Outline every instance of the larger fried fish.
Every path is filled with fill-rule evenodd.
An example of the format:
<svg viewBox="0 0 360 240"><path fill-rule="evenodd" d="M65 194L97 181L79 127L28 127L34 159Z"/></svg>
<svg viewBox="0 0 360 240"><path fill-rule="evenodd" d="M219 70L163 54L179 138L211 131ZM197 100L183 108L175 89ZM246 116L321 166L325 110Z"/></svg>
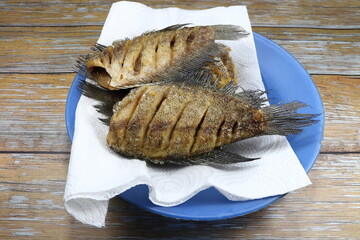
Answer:
<svg viewBox="0 0 360 240"><path fill-rule="evenodd" d="M262 96L263 92L259 91L245 91L237 94L233 93L234 87L229 84L219 90L215 89L214 84L210 84L212 76L207 76L205 80L193 80L180 83L145 86L134 89L123 99L114 105L107 141L108 145L114 150L126 156L149 160L155 163L198 164L219 163L231 163L252 160L229 153L222 152L216 149L227 144L253 137L263 135L287 135L300 133L303 127L311 125L316 122L314 114L303 114L297 113L298 109L307 105L296 101L283 104L261 107L265 100ZM92 95L88 90L85 95Z"/></svg>
<svg viewBox="0 0 360 240"><path fill-rule="evenodd" d="M108 89L117 89L128 88L154 82L165 81L169 75L174 74L188 76L197 71L203 67L213 70L216 79L220 75L219 87L223 86L232 79L236 79L235 74L235 66L229 54L230 49L221 44L216 44L214 40L235 40L249 35L245 30L238 26L230 25L219 25L205 26L183 27L188 24L174 25L158 31L148 32L132 39L127 39L116 41L110 46L106 47L98 44L95 49L95 53L89 55L83 60L86 60L86 69L95 80L102 86Z"/></svg>

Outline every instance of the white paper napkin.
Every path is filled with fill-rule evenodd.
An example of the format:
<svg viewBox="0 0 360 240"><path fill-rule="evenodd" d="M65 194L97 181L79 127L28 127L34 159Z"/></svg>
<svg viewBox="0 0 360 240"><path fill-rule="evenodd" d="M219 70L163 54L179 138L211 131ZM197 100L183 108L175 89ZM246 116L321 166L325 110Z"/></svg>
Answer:
<svg viewBox="0 0 360 240"><path fill-rule="evenodd" d="M261 198L285 193L309 185L310 181L285 137L273 136L268 136L251 139L229 146L232 150L250 157L262 157L256 161L238 164L235 168L226 167L221 169L205 166L193 166L177 169L162 169L148 167L144 161L123 158L111 151L106 144L107 127L98 121L99 114L93 109L94 101L82 96L77 106L75 128L64 200L67 211L81 222L99 227L104 226L109 199L138 184L147 184L149 188L149 199L155 204L163 206L173 206L184 202L200 191L213 186L229 199L237 201ZM252 33L250 22L245 6L221 7L204 10L184 10L176 8L153 9L139 3L129 2L117 2L112 5L99 40L100 44L109 45L115 40L127 37L131 38L149 30L161 29L170 25L182 23L192 23L196 25L227 24L239 25ZM252 34L248 37L237 41L222 41L232 48L231 53L239 73L239 84L246 89L264 89L260 73Z"/></svg>

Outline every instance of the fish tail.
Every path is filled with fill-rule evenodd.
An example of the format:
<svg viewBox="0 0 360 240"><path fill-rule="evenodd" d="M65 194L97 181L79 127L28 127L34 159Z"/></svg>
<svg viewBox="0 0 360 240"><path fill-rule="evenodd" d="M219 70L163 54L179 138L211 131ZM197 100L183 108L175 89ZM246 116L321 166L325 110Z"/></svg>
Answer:
<svg viewBox="0 0 360 240"><path fill-rule="evenodd" d="M321 114L314 114L298 113L297 111L302 108L307 107L307 105L301 102L297 101L292 101L285 103L280 103L269 106L263 108L264 116L267 119L268 125L266 129L266 134L273 135L281 135L285 136L293 134L298 134L302 132L304 128L316 124L319 120L314 119Z"/></svg>
<svg viewBox="0 0 360 240"><path fill-rule="evenodd" d="M217 40L236 40L248 36L249 34L245 29L239 26L235 25L214 25L213 27L215 34L214 38Z"/></svg>
<svg viewBox="0 0 360 240"><path fill-rule="evenodd" d="M241 99L249 104L255 108L259 108L263 107L264 103L270 100L263 95L268 92L260 90L243 90L242 92L236 93L233 95Z"/></svg>

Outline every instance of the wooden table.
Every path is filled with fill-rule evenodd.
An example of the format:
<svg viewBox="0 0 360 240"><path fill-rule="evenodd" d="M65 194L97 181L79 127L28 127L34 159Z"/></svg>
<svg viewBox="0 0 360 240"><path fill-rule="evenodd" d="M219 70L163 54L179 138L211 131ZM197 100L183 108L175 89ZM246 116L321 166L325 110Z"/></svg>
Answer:
<svg viewBox="0 0 360 240"><path fill-rule="evenodd" d="M31 237L38 239L65 239L142 238L148 237L168 239L196 238L207 239L213 238L232 239L238 238L257 239L360 239L360 66L360 2L355 0L347 1L325 0L309 1L240 1L248 7L253 30L273 40L294 55L308 69L320 92L325 106L326 128L321 153L309 175L313 184L290 194L263 210L238 218L207 222L182 221L159 216L140 209L118 198L111 200L105 228L99 229L79 223L66 212L63 205L63 197L70 152L70 145L65 126L64 113L67 94L75 75L72 69L73 62L79 54L84 54L97 40L111 5L111 1L51 0L24 1L18 0L5 0L0 2L0 31L1 37L0 54L0 113L1 117L0 158L0 239L24 238ZM176 7L201 9L223 5L227 6L241 3L232 0L218 1L213 0L199 1L164 1L151 0L142 2L154 7Z"/></svg>

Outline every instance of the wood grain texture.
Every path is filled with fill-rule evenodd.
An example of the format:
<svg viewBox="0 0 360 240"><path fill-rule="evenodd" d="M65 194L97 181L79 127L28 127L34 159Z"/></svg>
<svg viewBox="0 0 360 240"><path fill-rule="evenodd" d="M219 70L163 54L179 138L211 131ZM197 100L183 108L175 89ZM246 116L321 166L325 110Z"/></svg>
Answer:
<svg viewBox="0 0 360 240"><path fill-rule="evenodd" d="M0 124L0 131L2 135L0 139L0 151L25 151L68 152L70 149L70 145L67 135L65 123L65 112L66 98L70 86L76 74L0 74L0 115L2 120ZM360 152L360 102L359 98L360 88L360 78L349 76L314 75L313 78L319 90L325 106L325 115L326 123L322 151L327 152Z"/></svg>
<svg viewBox="0 0 360 240"><path fill-rule="evenodd" d="M33 73L74 72L73 66L79 55L90 53L90 47L96 43L101 31L101 27L56 27L36 28L30 27L0 28L0 36L3 41L0 47L2 54L0 58L1 62L0 72Z"/></svg>
<svg viewBox="0 0 360 240"><path fill-rule="evenodd" d="M291 193L263 210L241 217L225 220L205 222L184 221L162 217L140 209L119 198L111 199L105 228L99 229L79 223L67 213L62 204L71 147L67 136L64 115L67 92L75 75L71 67L79 54L85 54L98 38L111 5L115 1L79 0L44 1L2 0L0 4L0 192L0 239L148 239L342 239L351 240L360 239L360 129L360 26L360 1L316 0L265 1L203 0L168 1L158 0L139 1L156 8L167 7L179 7L189 9L202 9L219 6L247 5L253 30L273 40L295 56L312 75L323 99L325 110L325 130L322 151L309 175L314 184Z"/></svg>
<svg viewBox="0 0 360 240"><path fill-rule="evenodd" d="M360 75L360 31L355 29L349 30L318 29L304 28L271 28L255 27L253 30L269 38L289 52L301 63L310 74L330 74L353 75Z"/></svg>
<svg viewBox="0 0 360 240"><path fill-rule="evenodd" d="M118 198L111 200L106 221L107 227L100 229L81 224L68 215L63 206L62 201L69 154L0 154L1 159L0 166L0 185L2 194L0 196L0 239L10 239L27 236L39 239L76 239L133 238L180 239L184 238L193 239L234 239L238 238L257 239L286 239L298 237L302 239L358 239L360 204L360 197L358 193L360 181L360 169L359 154L336 155L332 154L324 154L320 155L309 175L312 185L291 193L263 210L241 217L231 219L205 222L176 220L156 215L142 210Z"/></svg>
<svg viewBox="0 0 360 240"><path fill-rule="evenodd" d="M102 26L88 26L86 27L12 27L0 28L0 36L2 40L0 47L0 73L40 73L73 72L73 66L75 61L79 55L87 54L90 48L97 40L101 31ZM358 30L338 30L316 29L282 28L273 28L255 27L253 30L268 37L287 50L297 58L311 74L331 74L354 75L360 74L360 35Z"/></svg>
<svg viewBox="0 0 360 240"><path fill-rule="evenodd" d="M219 6L246 5L248 9L253 26L282 26L323 28L340 29L359 28L359 11L360 3L357 1L343 1L331 0L325 1L298 0L286 1L278 1L274 0L266 1L257 0L253 1L247 0L239 2L240 1L226 0L222 1L208 0L203 1L197 0L174 1L144 0L138 1L155 8L172 7L178 7L188 9L204 9ZM113 1L106 1L92 0L84 2L79 0L75 1L67 0L59 2L54 0L48 1L43 0L35 1L6 0L1 2L0 15L0 25L5 26L60 26L69 25L73 26L86 25L103 25L111 5Z"/></svg>
<svg viewBox="0 0 360 240"><path fill-rule="evenodd" d="M51 151L56 152L69 151L70 147L65 124L65 112L66 98L71 84L74 78L75 74L66 74L38 75L34 74L12 75L0 74L0 119L1 117L0 128L1 135L0 142L0 151Z"/></svg>
<svg viewBox="0 0 360 240"><path fill-rule="evenodd" d="M360 91L360 78L352 76L330 76L323 75L319 76L312 76L315 83L321 95L323 101L325 112L325 124L324 139L322 143L322 151L325 152L348 152L346 151L360 152L360 101L359 97Z"/></svg>

